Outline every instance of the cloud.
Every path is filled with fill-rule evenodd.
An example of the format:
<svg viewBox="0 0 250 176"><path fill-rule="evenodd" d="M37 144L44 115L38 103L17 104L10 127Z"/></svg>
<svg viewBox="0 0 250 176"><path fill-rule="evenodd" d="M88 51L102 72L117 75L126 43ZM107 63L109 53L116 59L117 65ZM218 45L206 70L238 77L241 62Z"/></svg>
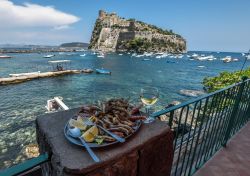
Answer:
<svg viewBox="0 0 250 176"><path fill-rule="evenodd" d="M29 3L25 3L21 5L17 5L12 2L8 0L0 0L0 28L27 27L51 27L55 29L64 29L68 27L72 24L77 22L81 19L79 17L60 11L56 9L52 6L45 6Z"/></svg>

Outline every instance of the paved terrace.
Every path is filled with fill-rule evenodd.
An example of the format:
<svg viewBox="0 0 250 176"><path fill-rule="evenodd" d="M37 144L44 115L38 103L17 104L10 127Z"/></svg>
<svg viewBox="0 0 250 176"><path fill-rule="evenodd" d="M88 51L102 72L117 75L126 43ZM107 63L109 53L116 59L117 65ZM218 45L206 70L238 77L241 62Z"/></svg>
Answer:
<svg viewBox="0 0 250 176"><path fill-rule="evenodd" d="M250 122L248 122L228 143L226 148L223 148L216 153L201 169L196 172L195 176L250 176Z"/></svg>

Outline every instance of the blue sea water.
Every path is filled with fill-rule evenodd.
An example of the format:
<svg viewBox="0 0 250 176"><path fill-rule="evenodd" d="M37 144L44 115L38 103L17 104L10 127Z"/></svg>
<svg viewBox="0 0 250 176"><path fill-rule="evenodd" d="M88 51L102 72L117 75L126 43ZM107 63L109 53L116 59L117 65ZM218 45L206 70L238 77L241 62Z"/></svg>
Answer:
<svg viewBox="0 0 250 176"><path fill-rule="evenodd" d="M25 159L24 150L27 145L35 142L35 127L34 122L36 117L45 113L45 109L46 101L56 96L62 96L66 104L71 108L79 107L84 104L91 103L95 100L101 100L116 97L129 97L135 101L139 101L139 97L140 89L146 86L153 86L158 88L160 93L160 98L156 105L158 110L172 101L177 100L182 102L191 98L180 94L180 90L186 89L199 90L203 90L202 81L206 76L216 76L222 71L232 71L239 70L243 64L244 58L241 53L209 52L189 52L180 59L166 57L168 58L157 59L152 57L145 57L151 59L148 61L143 61L144 57L136 58L129 55L108 54L105 58L99 58L88 50L85 57L81 57L82 52L77 52L72 55L63 54L59 56L58 52L54 58L43 58L43 54L34 53L30 54L10 54L13 58L0 60L0 77L6 77L11 73L18 73L39 71L43 72L52 70L52 66L47 62L50 60L71 60L69 67L73 69L94 68L104 68L112 71L112 75L88 74L77 74L51 78L38 79L18 84L12 85L0 86L0 168L8 167L10 165L18 163ZM191 60L186 56L193 53L209 55L213 55L218 59L213 61L203 61ZM240 60L238 62L224 63L219 59L226 56L231 56ZM245 68L250 66L250 62L248 61ZM206 66L202 68L197 66Z"/></svg>

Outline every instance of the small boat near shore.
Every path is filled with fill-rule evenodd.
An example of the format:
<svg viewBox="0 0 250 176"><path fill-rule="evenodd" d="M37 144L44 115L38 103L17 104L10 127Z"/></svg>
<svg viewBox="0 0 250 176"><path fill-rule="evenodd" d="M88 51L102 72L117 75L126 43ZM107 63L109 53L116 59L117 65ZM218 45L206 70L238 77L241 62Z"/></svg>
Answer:
<svg viewBox="0 0 250 176"><path fill-rule="evenodd" d="M82 54L79 56L84 57L86 56L86 54Z"/></svg>
<svg viewBox="0 0 250 176"><path fill-rule="evenodd" d="M13 58L11 56L5 55L0 55L0 59L4 59Z"/></svg>
<svg viewBox="0 0 250 176"><path fill-rule="evenodd" d="M85 73L92 73L94 71L91 69L83 69L82 72Z"/></svg>
<svg viewBox="0 0 250 176"><path fill-rule="evenodd" d="M106 69L102 69L104 68L100 69L96 69L96 73L99 74L110 74L111 76L111 71Z"/></svg>
<svg viewBox="0 0 250 176"><path fill-rule="evenodd" d="M28 76L30 76L40 74L40 71L35 72L24 73L14 74L9 74L9 76L14 77Z"/></svg>
<svg viewBox="0 0 250 176"><path fill-rule="evenodd" d="M47 113L58 112L56 111L63 110L69 110L69 107L65 105L64 101L63 103L63 98L61 97L54 97L53 99L47 100L47 105L44 107L47 109Z"/></svg>
<svg viewBox="0 0 250 176"><path fill-rule="evenodd" d="M43 56L43 58L51 58L55 56L56 55L47 55Z"/></svg>

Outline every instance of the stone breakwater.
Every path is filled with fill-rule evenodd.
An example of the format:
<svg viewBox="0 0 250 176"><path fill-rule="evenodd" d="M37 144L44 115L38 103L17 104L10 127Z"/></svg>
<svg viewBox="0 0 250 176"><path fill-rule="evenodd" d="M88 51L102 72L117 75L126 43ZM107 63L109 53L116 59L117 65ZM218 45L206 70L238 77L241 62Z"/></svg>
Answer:
<svg viewBox="0 0 250 176"><path fill-rule="evenodd" d="M5 78L0 78L0 85L2 85L15 84L24 82L35 79L42 78L50 77L54 77L70 74L78 74L84 72L81 70L66 70L62 71L56 71L50 72L38 73L26 76L11 77Z"/></svg>
<svg viewBox="0 0 250 176"><path fill-rule="evenodd" d="M164 30L153 25L147 24L143 22L132 19L127 20L116 15L116 13L107 13L101 10L99 12L99 17L97 18L90 42L89 48L95 50L100 50L105 52L112 51L129 51L154 52L162 52L181 53L186 52L186 40L179 35L172 32L172 30ZM143 40L142 42L135 43L137 38Z"/></svg>

